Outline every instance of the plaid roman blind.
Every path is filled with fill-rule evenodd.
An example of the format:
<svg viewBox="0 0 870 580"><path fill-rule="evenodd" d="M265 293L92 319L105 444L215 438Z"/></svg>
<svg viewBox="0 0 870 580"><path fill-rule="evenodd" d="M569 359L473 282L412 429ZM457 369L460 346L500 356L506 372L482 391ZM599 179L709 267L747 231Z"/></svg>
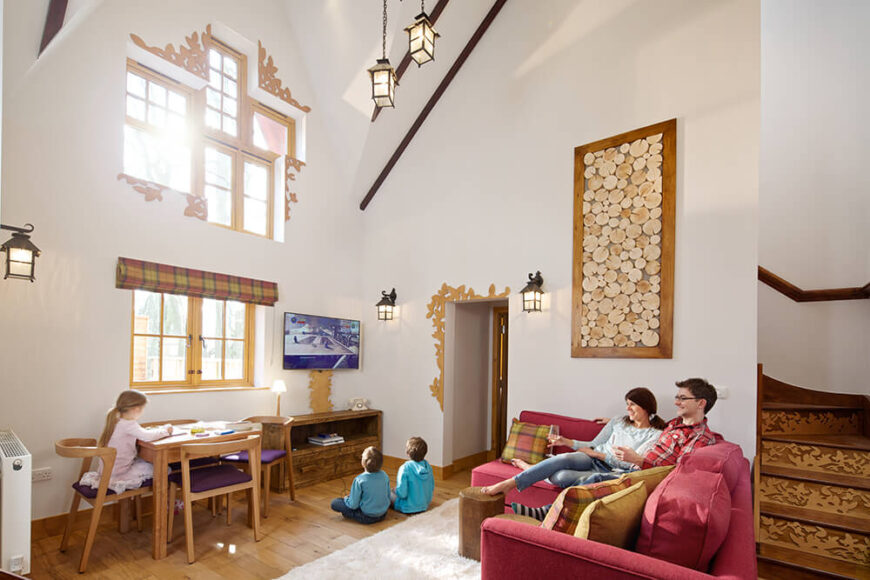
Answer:
<svg viewBox="0 0 870 580"><path fill-rule="evenodd" d="M277 283L247 278L155 263L127 258L119 257L116 274L116 288L135 289L217 299L230 300L270 306L274 305L278 298Z"/></svg>

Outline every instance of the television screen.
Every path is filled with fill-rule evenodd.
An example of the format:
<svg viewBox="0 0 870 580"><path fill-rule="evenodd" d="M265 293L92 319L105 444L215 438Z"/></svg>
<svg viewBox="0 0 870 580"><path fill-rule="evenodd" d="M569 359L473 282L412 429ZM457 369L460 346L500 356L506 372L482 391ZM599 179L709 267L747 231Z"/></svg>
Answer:
<svg viewBox="0 0 870 580"><path fill-rule="evenodd" d="M360 321L285 312L284 324L283 369L359 369Z"/></svg>

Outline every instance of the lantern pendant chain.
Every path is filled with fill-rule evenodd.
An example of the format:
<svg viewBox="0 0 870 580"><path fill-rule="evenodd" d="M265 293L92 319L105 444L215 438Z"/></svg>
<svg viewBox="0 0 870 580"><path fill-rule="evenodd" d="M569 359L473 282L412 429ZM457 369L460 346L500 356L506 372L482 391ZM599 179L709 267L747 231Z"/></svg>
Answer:
<svg viewBox="0 0 870 580"><path fill-rule="evenodd" d="M382 58L386 58L385 53L386 39L387 17L387 0L384 0L383 5L383 22L382 45Z"/></svg>

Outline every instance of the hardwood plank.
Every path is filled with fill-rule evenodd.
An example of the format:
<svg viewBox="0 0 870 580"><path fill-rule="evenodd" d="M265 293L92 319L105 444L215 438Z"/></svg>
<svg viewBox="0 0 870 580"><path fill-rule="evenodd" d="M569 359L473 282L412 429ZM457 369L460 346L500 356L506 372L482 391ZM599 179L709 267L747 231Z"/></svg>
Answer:
<svg viewBox="0 0 870 580"><path fill-rule="evenodd" d="M848 434L840 435L816 434L803 435L785 434L769 434L763 436L763 440L795 443L805 445L812 445L855 450L862 451L870 451L870 438L860 435L852 435Z"/></svg>
<svg viewBox="0 0 870 580"><path fill-rule="evenodd" d="M860 565L815 555L784 547L761 544L758 551L759 578L774 580L801 580L821 577L830 578L870 578L870 569Z"/></svg>
<svg viewBox="0 0 870 580"><path fill-rule="evenodd" d="M760 506L761 513L765 515L799 521L807 524L828 527L851 533L870 534L870 519L850 516L839 514L761 501Z"/></svg>
<svg viewBox="0 0 870 580"><path fill-rule="evenodd" d="M286 494L272 496L269 518L261 522L263 541L255 542L247 521L243 494L233 498L232 525L226 526L223 514L214 519L204 505L193 510L197 559L195 564L187 565L183 529L178 521L165 560L152 560L150 526L143 532L117 533L117 524L110 516L102 518L88 566L88 577L111 580L152 580L170 578L212 579L233 578L275 578L298 566L333 552L405 520L409 517L390 510L384 521L368 526L345 520L329 507L331 500L348 492L353 476L346 476L298 489L296 502L291 502ZM77 527L73 533L68 551L62 554L58 550L63 529L37 522L33 527L41 532L32 541L32 578L72 579L80 577L77 571L85 530ZM436 481L432 508L458 496L459 491L470 485L470 472L464 470L443 481ZM394 485L398 466L385 468Z"/></svg>

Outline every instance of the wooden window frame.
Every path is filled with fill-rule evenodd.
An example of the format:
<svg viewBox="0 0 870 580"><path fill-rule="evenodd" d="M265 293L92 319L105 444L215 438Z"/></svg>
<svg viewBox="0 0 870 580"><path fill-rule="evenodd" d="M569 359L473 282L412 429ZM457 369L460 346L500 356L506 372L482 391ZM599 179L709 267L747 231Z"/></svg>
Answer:
<svg viewBox="0 0 870 580"><path fill-rule="evenodd" d="M160 334L142 333L135 333L135 321L136 315L134 290L131 299L131 329L129 382L131 387L146 391L158 392L168 390L187 390L192 391L228 387L253 387L255 342L254 323L255 305L245 302L245 326L243 342L243 377L239 379L202 380L202 352L203 348L202 325L202 313L203 297L186 296L188 301L187 320L187 329L188 347L186 369L186 379L182 381L162 381L163 352L162 341L165 335L174 338L179 336L162 334L163 324L164 293L153 292L161 295L160 322ZM135 352L135 339L142 336L149 337L159 337L161 341L161 354L159 358L160 376L158 381L134 381L133 375ZM223 344L221 361L222 375L225 374L225 347L227 340L241 340L224 338L208 338L204 340L221 340ZM214 299L224 303L223 334L226 335L226 299Z"/></svg>

